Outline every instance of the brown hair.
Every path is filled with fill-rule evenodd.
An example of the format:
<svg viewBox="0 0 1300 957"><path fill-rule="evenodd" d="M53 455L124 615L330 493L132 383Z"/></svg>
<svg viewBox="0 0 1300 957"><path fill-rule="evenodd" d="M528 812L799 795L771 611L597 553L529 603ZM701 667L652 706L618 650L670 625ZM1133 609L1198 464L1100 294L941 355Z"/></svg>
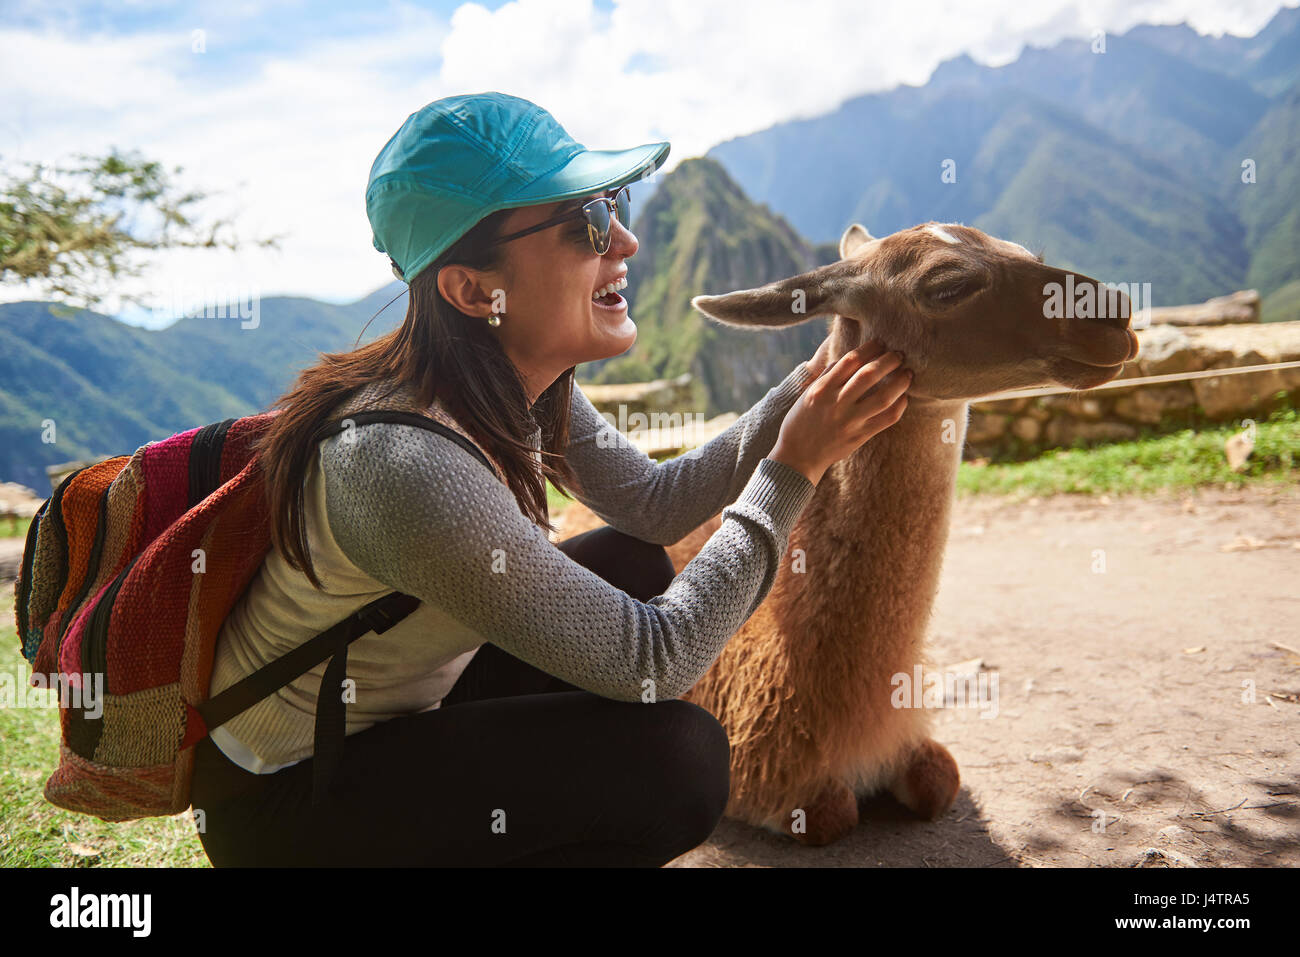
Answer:
<svg viewBox="0 0 1300 957"><path fill-rule="evenodd" d="M398 329L350 352L322 353L318 362L300 373L292 387L274 403L280 410L257 446L267 492L271 540L294 569L302 571L317 590L322 588L310 559L304 519L304 478L318 443L329 435L321 430L337 406L358 388L391 376L395 388L410 382L422 408L439 398L458 423L496 460L524 516L551 532L545 481L568 495L579 483L563 455L568 439L570 399L575 369L569 368L529 406L524 381L482 318L466 316L443 298L435 285L439 268L449 262L485 270L500 266L503 246L484 248L510 210L502 210L484 218L410 282L406 318ZM540 464L527 440L537 426L542 429Z"/></svg>

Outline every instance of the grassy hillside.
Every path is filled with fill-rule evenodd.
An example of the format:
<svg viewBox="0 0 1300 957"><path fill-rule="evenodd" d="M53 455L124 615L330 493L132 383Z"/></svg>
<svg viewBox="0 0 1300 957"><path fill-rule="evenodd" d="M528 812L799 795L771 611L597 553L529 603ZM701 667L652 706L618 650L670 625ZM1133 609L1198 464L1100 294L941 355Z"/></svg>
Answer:
<svg viewBox="0 0 1300 957"><path fill-rule="evenodd" d="M1250 255L1247 283L1268 295L1291 281L1300 279L1300 83L1288 90L1233 150L1224 164L1231 183L1230 196L1245 228L1244 244ZM1247 158L1255 162L1256 183L1248 184L1241 181L1241 162Z"/></svg>
<svg viewBox="0 0 1300 957"><path fill-rule="evenodd" d="M238 319L184 318L164 330L144 330L86 310L67 316L51 311L48 303L21 302L0 305L0 479L20 482L40 492L48 491L45 466L102 455L130 453L145 443L224 418L249 414L270 406L302 368L314 361L319 352L349 348L371 312L369 298L351 306L336 306L304 299L270 298L262 301L258 327L243 329ZM403 312L395 307L369 327L366 340L399 322ZM53 442L47 442L49 421L53 423Z"/></svg>

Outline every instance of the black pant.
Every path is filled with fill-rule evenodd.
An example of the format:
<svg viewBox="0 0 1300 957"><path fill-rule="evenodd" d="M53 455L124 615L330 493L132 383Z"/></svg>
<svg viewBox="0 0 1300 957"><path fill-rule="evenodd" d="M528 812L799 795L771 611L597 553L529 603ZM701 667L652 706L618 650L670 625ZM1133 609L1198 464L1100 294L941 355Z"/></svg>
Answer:
<svg viewBox="0 0 1300 957"><path fill-rule="evenodd" d="M729 795L729 742L721 725L706 710L680 699L648 704L614 701L578 689L484 643L439 709L390 720L348 737L332 793L321 806L312 806L312 761L308 759L273 774L253 775L229 761L207 737L198 746L191 793L203 846L213 866L660 866L705 841L721 817ZM641 601L664 592L674 574L664 549L602 527L559 544L574 559Z"/></svg>

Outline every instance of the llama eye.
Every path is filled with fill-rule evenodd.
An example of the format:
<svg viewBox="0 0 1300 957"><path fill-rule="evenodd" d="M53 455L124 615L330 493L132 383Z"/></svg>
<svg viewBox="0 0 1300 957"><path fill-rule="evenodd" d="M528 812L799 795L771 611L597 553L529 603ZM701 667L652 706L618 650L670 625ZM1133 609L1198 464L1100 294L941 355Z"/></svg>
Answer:
<svg viewBox="0 0 1300 957"><path fill-rule="evenodd" d="M934 277L923 285L924 295L932 302L938 304L950 304L967 298L979 292L984 285L978 278L969 275L955 276L949 274Z"/></svg>

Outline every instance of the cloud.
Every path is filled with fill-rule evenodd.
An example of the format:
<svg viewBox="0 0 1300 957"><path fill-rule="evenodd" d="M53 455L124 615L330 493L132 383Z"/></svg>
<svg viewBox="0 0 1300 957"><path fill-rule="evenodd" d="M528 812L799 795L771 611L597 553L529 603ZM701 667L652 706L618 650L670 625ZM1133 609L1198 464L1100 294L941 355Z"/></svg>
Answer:
<svg viewBox="0 0 1300 957"><path fill-rule="evenodd" d="M926 80L937 63L964 52L993 66L1014 59L1026 43L1043 46L1099 28L1118 33L1139 22L1188 22L1203 32L1254 33L1277 11L1276 0L1243 0L1228 7L1213 0L1103 0L1093 3L1005 0L977 5L921 0L900 4L847 4L839 0L621 0L597 7L588 0L515 0L492 9L470 2L440 13L400 1L359 13L285 2L262 10L213 4L183 13L154 2L132 5L130 20L107 21L84 5L64 2L48 17L34 4L19 4L1 19L0 155L6 159L51 160L117 145L184 168L186 185L223 193L209 206L214 214L238 212L241 232L252 235L287 233L281 252L181 253L163 255L139 288L160 290L168 300L180 288L256 287L264 295L290 293L340 301L358 298L391 279L385 259L372 249L363 203L364 186L373 157L409 113L441 95L496 89L545 105L578 140L593 148L619 148L666 139L673 145L668 168L725 140L792 118L825 113L854 95ZM194 29L204 29L205 53L192 52ZM34 295L32 290L5 289L6 299Z"/></svg>

